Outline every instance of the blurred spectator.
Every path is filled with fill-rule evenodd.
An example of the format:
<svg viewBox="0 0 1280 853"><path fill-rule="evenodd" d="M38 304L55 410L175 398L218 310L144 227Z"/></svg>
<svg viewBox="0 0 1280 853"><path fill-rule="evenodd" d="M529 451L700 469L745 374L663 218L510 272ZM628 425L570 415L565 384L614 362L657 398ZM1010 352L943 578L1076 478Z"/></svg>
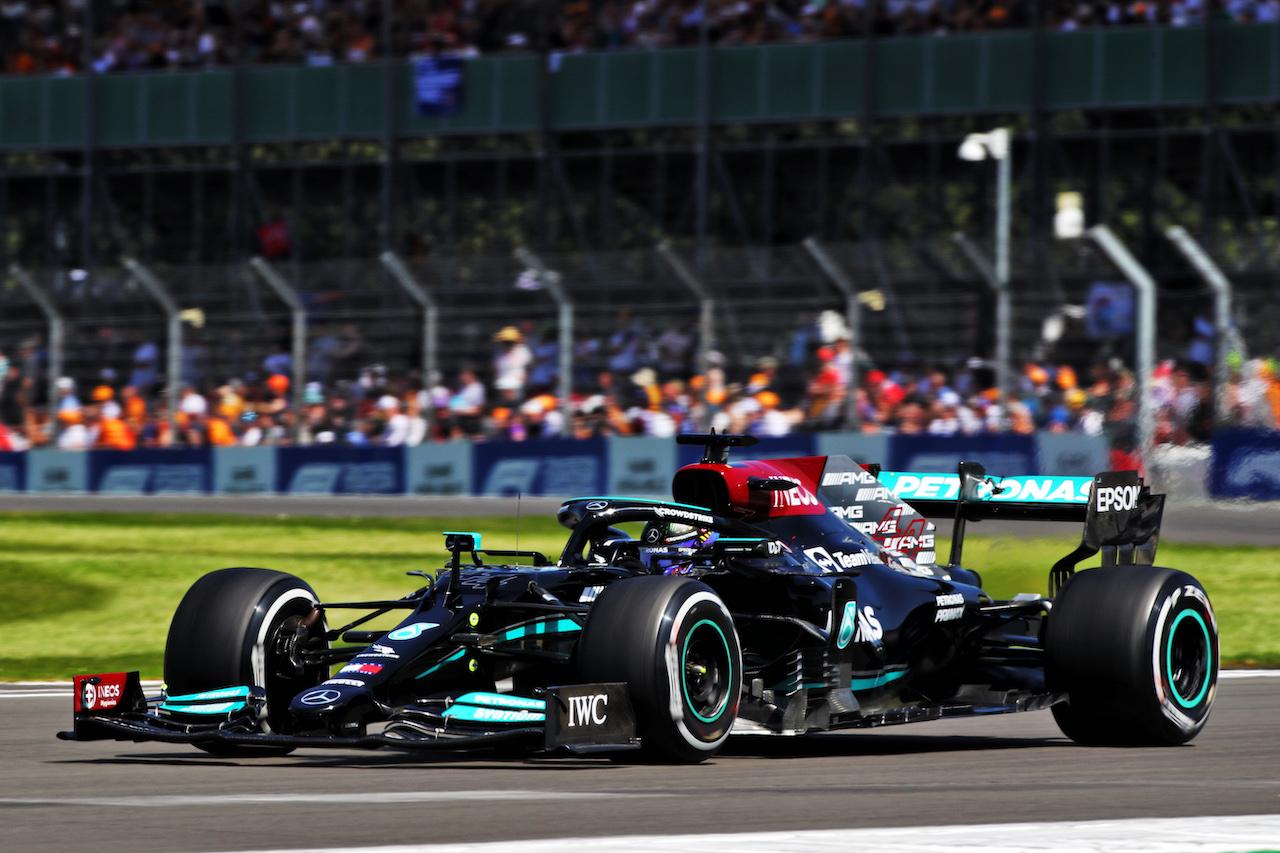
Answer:
<svg viewBox="0 0 1280 853"><path fill-rule="evenodd" d="M596 0L546 5L514 0L397 0L389 44L383 43L382 4L354 2L288 4L270 0L194 4L135 0L126 4L96 4L90 54L96 72L193 69L232 63L239 30L240 56L245 63L325 66L431 53L462 56L532 51L543 45L558 53L697 45L700 33L700 4L686 0ZM879 36L926 35L1018 29L1030 26L1029 5L1019 0L955 0L951 2L780 2L709 0L708 36L715 45L757 44L862 37L869 29ZM15 1L0 4L0 50L6 74L71 74L81 70L85 2L61 4ZM1203 0L1097 0L1083 3L1047 4L1044 15L1046 28L1068 31L1097 27L1158 25L1185 26L1203 22ZM1222 18L1239 22L1273 22L1280 18L1280 1L1237 0L1221 7Z"/></svg>
<svg viewBox="0 0 1280 853"><path fill-rule="evenodd" d="M411 425L409 416L403 412L400 399L392 394L386 394L379 399L377 405L381 417L385 422L377 443L386 446L401 446L407 444L410 433Z"/></svg>
<svg viewBox="0 0 1280 853"><path fill-rule="evenodd" d="M499 345L493 360L495 378L493 385L506 404L518 403L522 397L529 365L532 358L530 350L524 342L524 335L514 326L507 326L494 335L494 341Z"/></svg>

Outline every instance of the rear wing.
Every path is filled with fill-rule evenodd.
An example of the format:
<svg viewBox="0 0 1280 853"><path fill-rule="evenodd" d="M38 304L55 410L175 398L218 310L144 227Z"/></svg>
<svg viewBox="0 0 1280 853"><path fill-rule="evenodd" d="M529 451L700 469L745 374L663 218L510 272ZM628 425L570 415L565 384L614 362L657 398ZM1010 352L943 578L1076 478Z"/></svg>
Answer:
<svg viewBox="0 0 1280 853"><path fill-rule="evenodd" d="M975 462L962 462L956 475L880 472L879 479L891 493L927 517L954 519L950 565L960 564L966 522L994 519L1084 522L1081 545L1054 565L1050 573L1050 595L1056 595L1080 562L1101 552L1103 565L1154 565L1165 495L1154 495L1135 471L1110 471L1091 477L1026 477L988 478L982 466Z"/></svg>

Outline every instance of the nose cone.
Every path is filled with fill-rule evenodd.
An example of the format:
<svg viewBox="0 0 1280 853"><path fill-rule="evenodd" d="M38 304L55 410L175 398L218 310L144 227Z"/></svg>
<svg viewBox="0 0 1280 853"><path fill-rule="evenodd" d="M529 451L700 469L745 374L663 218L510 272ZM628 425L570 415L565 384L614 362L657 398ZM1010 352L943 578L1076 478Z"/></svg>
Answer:
<svg viewBox="0 0 1280 853"><path fill-rule="evenodd" d="M363 735L366 721L374 712L376 707L366 685L355 681L335 678L300 693L291 700L290 710L293 721L294 733L300 735L321 735L354 737Z"/></svg>

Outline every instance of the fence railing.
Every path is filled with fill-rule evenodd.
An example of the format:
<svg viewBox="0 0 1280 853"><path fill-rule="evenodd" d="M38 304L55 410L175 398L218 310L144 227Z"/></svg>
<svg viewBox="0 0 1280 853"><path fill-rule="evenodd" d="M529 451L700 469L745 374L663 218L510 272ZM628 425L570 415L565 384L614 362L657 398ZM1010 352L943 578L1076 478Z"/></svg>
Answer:
<svg viewBox="0 0 1280 853"><path fill-rule="evenodd" d="M700 299L658 250L547 255L537 261L558 276L572 314L542 284L539 272L515 256L404 259L403 269L434 304L436 333L428 336L423 307L379 259L305 264L274 263L271 268L297 293L306 324L300 350L295 350L296 316L250 265L149 267L179 312L181 347L170 369L167 350L171 327L164 307L125 265L98 270L92 277L74 270L32 269L22 271L46 293L62 324L61 351L54 352L49 316L11 276L0 294L0 348L10 361L42 376L33 398L44 401L52 364L84 386L135 384L155 395L177 383L205 392L235 379L259 379L304 360L306 379L326 392L371 374L403 380L403 385L441 381L452 388L464 366L490 380L499 330L514 325L533 351L527 393L558 392L560 324L572 316L571 392L592 394L603 371L626 377L645 366L685 380L711 364L724 370L728 382L746 383L765 356L778 362L775 386L784 396L800 397L815 365L814 351L842 330L848 301L802 246L711 250L695 273L709 299ZM941 238L924 253L936 260L930 268L909 261L922 253L856 244L833 244L824 248L860 291L875 291L854 334L866 367L917 372L934 365L952 371L994 368L996 315L990 291L976 272L967 269L953 241ZM1133 341L1126 335L1092 338L1085 308L1092 281L1123 281L1098 253L1078 248L1075 275L1050 287L1014 277L1010 337L1015 375L1026 361L1083 366L1113 358L1133 365ZM1213 318L1213 293L1184 284L1159 292L1155 358L1187 358L1197 335L1196 316ZM1236 329L1243 356L1272 355L1280 330L1273 291L1266 283L1236 290ZM692 251L678 245L671 250L692 264ZM434 366L439 376L422 376L424 365ZM713 353L699 349L710 336Z"/></svg>

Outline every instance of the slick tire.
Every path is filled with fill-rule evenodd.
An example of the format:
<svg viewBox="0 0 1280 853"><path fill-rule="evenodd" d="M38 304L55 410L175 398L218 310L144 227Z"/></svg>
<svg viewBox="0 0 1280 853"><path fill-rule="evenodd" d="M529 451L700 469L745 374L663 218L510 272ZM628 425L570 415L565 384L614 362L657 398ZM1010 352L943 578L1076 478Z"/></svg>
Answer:
<svg viewBox="0 0 1280 853"><path fill-rule="evenodd" d="M695 763L713 756L726 741L737 714L742 678L742 655L732 617L720 598L706 585L687 578L656 576L624 579L607 586L592 605L578 648L579 674L584 682L626 682L644 752L653 760Z"/></svg>
<svg viewBox="0 0 1280 853"><path fill-rule="evenodd" d="M1064 586L1047 617L1045 630L1046 680L1049 691L1068 693L1068 702L1053 705L1054 716L1063 733L1078 743L1096 745L1169 745L1189 742L1204 726L1214 701L1219 665L1219 636L1212 606L1202 587L1191 575L1171 569L1145 566L1116 566L1088 569L1077 574Z"/></svg>
<svg viewBox="0 0 1280 853"><path fill-rule="evenodd" d="M326 667L299 668L290 660L300 621L312 612L318 600L310 586L293 575L267 569L242 567L217 570L199 579L187 592L173 616L165 647L164 676L169 694L185 694L236 685L260 686L267 692L266 729L275 734L292 733L289 704L296 694L323 681L328 675ZM291 748L238 746L213 743L197 745L209 753L231 756L264 756L288 754ZM323 620L311 633L310 647L326 646Z"/></svg>

